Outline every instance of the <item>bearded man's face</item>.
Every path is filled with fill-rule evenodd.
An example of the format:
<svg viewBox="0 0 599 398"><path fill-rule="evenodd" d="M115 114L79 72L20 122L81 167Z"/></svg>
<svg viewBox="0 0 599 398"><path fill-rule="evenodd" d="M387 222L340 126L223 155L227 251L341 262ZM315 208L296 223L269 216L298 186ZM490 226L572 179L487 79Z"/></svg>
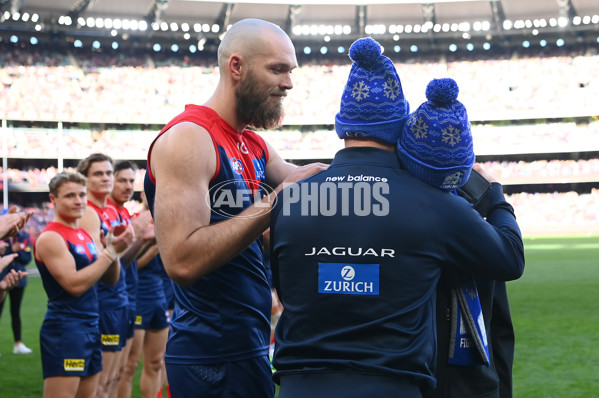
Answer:
<svg viewBox="0 0 599 398"><path fill-rule="evenodd" d="M237 99L237 114L239 121L255 128L264 129L278 128L281 125L284 114L282 103L282 99L286 94L280 90L279 85L274 85L269 87L268 83L260 81L254 72L253 68L250 68L246 77L240 84L236 90L235 94Z"/></svg>

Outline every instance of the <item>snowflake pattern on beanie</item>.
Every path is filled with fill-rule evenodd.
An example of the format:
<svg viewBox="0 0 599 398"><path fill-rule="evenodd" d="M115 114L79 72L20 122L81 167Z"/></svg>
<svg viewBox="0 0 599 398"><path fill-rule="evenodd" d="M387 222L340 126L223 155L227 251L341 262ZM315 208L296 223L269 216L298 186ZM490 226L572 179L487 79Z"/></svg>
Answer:
<svg viewBox="0 0 599 398"><path fill-rule="evenodd" d="M449 190L459 188L467 181L475 158L471 133L471 126L468 120L466 109L457 99L459 91L457 84L452 78L433 79L428 85L426 91L427 101L420 106L416 111L409 115L398 141L398 155L403 166L418 177L434 186Z"/></svg>
<svg viewBox="0 0 599 398"><path fill-rule="evenodd" d="M401 83L395 67L390 59L382 55L380 44L371 38L364 38L356 41L350 48L350 58L354 61L345 87L342 95L340 110L335 119L335 128L340 138L366 138L375 139L394 146L409 112L409 105L403 94Z"/></svg>

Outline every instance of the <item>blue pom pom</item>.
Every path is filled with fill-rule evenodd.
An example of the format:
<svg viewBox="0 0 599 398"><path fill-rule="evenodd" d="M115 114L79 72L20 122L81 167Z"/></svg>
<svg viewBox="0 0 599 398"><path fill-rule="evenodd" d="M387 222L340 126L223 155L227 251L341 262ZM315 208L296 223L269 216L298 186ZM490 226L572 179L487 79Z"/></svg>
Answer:
<svg viewBox="0 0 599 398"><path fill-rule="evenodd" d="M450 105L453 101L457 100L459 89L457 84L454 79L448 78L444 78L440 79L435 79L431 81L428 85L426 89L426 98L435 105L439 106L443 106Z"/></svg>
<svg viewBox="0 0 599 398"><path fill-rule="evenodd" d="M377 63L381 54L381 48L380 44L371 38L362 38L354 42L351 47L349 53L350 58L355 62L361 67L365 67L367 68Z"/></svg>

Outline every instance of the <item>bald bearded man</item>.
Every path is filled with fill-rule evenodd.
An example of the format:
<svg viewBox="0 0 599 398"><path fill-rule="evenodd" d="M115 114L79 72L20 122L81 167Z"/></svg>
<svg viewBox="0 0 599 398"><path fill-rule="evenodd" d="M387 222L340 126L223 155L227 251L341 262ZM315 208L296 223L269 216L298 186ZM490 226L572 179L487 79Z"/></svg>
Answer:
<svg viewBox="0 0 599 398"><path fill-rule="evenodd" d="M286 162L258 135L246 127L277 128L283 119L282 101L292 87L291 72L297 65L294 46L285 32L275 25L258 19L247 19L234 24L226 33L218 49L219 82L212 96L203 106L187 105L184 111L165 126L150 147L144 184L149 206L154 216L158 248L166 270L174 282L175 304L165 357L167 373L172 396L231 397L273 397L274 392L268 355L270 330L271 294L263 262L261 235L269 224L271 206L283 183L297 181L326 168L322 163L298 167Z"/></svg>

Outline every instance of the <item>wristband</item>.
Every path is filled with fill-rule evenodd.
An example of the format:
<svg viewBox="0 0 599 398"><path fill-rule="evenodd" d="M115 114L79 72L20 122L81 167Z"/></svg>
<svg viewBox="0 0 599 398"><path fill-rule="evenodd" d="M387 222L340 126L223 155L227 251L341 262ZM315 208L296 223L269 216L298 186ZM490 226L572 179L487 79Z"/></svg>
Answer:
<svg viewBox="0 0 599 398"><path fill-rule="evenodd" d="M115 261L117 256L115 249L112 247L110 247L110 249L107 248L103 250L103 251L102 255L107 258L110 262L111 263Z"/></svg>

